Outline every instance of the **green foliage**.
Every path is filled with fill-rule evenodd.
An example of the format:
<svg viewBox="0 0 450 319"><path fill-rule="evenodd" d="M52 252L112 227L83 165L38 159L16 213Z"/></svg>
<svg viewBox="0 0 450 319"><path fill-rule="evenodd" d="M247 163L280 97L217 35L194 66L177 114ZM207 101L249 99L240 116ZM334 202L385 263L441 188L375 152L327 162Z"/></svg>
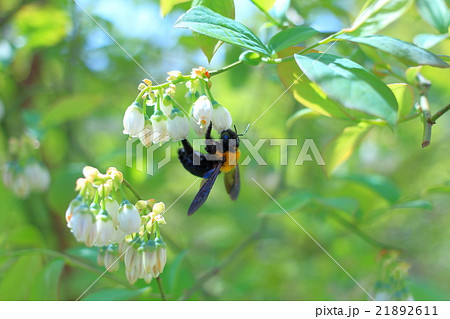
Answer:
<svg viewBox="0 0 450 319"><path fill-rule="evenodd" d="M161 0L159 7L142 0L121 3L126 9L119 14L107 12L95 1L86 8L100 25L140 64L136 65L76 4L50 0L44 5L0 2L0 165L19 160L23 162L31 155L48 167L52 183L47 191L21 198L0 182L0 300L76 300L105 270L97 265L97 250L75 242L63 214L75 195L74 184L83 166L118 167L144 199L157 198L172 206L165 216L168 224L161 228L168 248L168 263L160 279L169 299L210 300L366 300L366 296L285 213L284 209L374 296L390 299L443 300L449 299L448 254L450 191L448 112L440 117L433 126L431 146L424 150L420 148L423 127L420 101L426 95L433 115L449 103L449 10L444 0L402 0L354 1L354 8L362 8L361 13L335 6L333 1L294 1L253 0L253 10L235 15L244 8L241 1ZM177 161L178 143L171 143L171 161L151 175L125 164L127 137L122 134L122 115L133 101L138 83L150 73L154 85L163 84L167 71L178 69L189 79L191 69L200 65L210 71L211 89L217 101L228 108L240 133L251 122L246 138L255 145L259 138L267 139L259 150L267 165L257 165L253 157L248 165L240 165L242 192L234 203L228 199L220 176L206 203L196 215L188 218L185 213L198 189L193 177ZM107 273L88 290L81 300L161 300L157 282L129 284L122 266L116 273ZM294 165L305 139L313 139L326 163L321 167L308 160L300 166ZM331 13L345 28L332 26L332 31L319 32L317 13L322 10ZM280 165L280 150L268 141L273 138L297 139L297 145L288 145L288 166ZM173 100L189 109L192 103L185 101L186 88L180 86ZM25 135L36 139L30 150L17 142ZM155 159L164 158L166 147L158 148L153 154ZM278 205L253 182L253 177L277 201ZM250 152L241 144L241 163Z"/></svg>
<svg viewBox="0 0 450 319"><path fill-rule="evenodd" d="M228 43L237 45L249 49L253 50L266 55L270 55L270 51L252 31L242 24L231 19L224 17L205 7L198 6L191 9L179 18L175 25L177 27L184 28L188 28L196 32L222 41Z"/></svg>
<svg viewBox="0 0 450 319"><path fill-rule="evenodd" d="M349 118L359 120L379 117L391 125L395 125L398 105L394 95L385 84L362 67L350 60L329 54L310 53L305 55L295 55L295 59L299 67L308 78L319 86L328 97L339 105L339 109L333 110L334 113L340 110Z"/></svg>

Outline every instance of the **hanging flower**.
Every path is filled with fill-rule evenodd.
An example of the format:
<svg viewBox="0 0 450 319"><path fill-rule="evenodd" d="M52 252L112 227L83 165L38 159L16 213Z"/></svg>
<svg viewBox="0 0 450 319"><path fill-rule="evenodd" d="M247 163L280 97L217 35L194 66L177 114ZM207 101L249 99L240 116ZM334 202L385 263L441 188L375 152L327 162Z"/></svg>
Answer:
<svg viewBox="0 0 450 319"><path fill-rule="evenodd" d="M230 112L224 107L215 101L214 101L212 105L213 106L212 115L212 120L211 118L212 124L214 129L220 133L221 132L230 128L232 124L232 118Z"/></svg>
<svg viewBox="0 0 450 319"><path fill-rule="evenodd" d="M161 110L167 118L170 115L173 107L173 101L172 97L168 94L164 94L162 99L161 100L161 104L160 106Z"/></svg>
<svg viewBox="0 0 450 319"><path fill-rule="evenodd" d="M150 120L148 119L146 119L144 129L140 132L139 132L138 136L141 142L146 148L150 147L153 141L153 135L154 133L152 125Z"/></svg>
<svg viewBox="0 0 450 319"><path fill-rule="evenodd" d="M203 128L208 126L211 120L212 116L212 106L211 102L206 95L201 95L194 103L192 113L193 118L194 118L199 126Z"/></svg>
<svg viewBox="0 0 450 319"><path fill-rule="evenodd" d="M118 261L119 257L118 245L110 244L104 251L104 262L103 262L106 269L110 272L114 272L118 270L120 265L119 260Z"/></svg>
<svg viewBox="0 0 450 319"><path fill-rule="evenodd" d="M123 122L124 129L123 133L134 137L138 136L138 133L144 129L145 122L145 118L143 112L143 111L138 102L135 102L129 106L125 112Z"/></svg>
<svg viewBox="0 0 450 319"><path fill-rule="evenodd" d="M134 205L131 204L128 200L124 200L119 208L118 215L118 225L121 230L127 235L134 233L139 232L141 222L139 213L138 212Z"/></svg>
<svg viewBox="0 0 450 319"><path fill-rule="evenodd" d="M111 217L106 210L102 210L96 217L97 237L96 235L95 244L97 246L105 246L109 245L112 240L114 229L114 227L113 222Z"/></svg>
<svg viewBox="0 0 450 319"><path fill-rule="evenodd" d="M88 247L92 246L95 240L97 233L97 229L95 221L95 217L88 206L83 203L80 208L75 211L70 220L71 225L73 233L78 242L84 242Z"/></svg>
<svg viewBox="0 0 450 319"><path fill-rule="evenodd" d="M179 141L187 137L190 129L189 120L178 108L173 108L168 120L167 124L168 132L173 141Z"/></svg>
<svg viewBox="0 0 450 319"><path fill-rule="evenodd" d="M155 144L158 143L162 143L167 141L170 140L170 136L168 134L167 122L167 118L163 113L161 110L157 110L151 117L150 119L152 124L154 133L153 134L153 141Z"/></svg>

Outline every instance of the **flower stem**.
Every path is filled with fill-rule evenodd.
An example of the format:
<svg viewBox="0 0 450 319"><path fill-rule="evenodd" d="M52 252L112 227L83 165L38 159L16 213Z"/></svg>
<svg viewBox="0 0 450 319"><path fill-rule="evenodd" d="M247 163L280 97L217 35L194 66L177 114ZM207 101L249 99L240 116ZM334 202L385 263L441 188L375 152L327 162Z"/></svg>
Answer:
<svg viewBox="0 0 450 319"><path fill-rule="evenodd" d="M156 278L159 290L161 295L161 299L164 301L167 301L165 293L162 285L161 278L159 275L157 278Z"/></svg>
<svg viewBox="0 0 450 319"><path fill-rule="evenodd" d="M133 194L136 198L137 200L141 200L143 197L140 196L137 192L126 179L123 179L123 183Z"/></svg>
<svg viewBox="0 0 450 319"><path fill-rule="evenodd" d="M237 66L244 62L240 60L237 61L231 64L220 69L211 71L209 72L210 76L214 76L222 73L236 66Z"/></svg>

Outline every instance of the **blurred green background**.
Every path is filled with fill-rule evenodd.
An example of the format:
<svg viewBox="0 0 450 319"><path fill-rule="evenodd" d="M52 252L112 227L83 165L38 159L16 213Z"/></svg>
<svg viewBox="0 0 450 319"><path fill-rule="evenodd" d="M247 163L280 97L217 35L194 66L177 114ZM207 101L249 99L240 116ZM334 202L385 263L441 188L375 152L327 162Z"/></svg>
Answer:
<svg viewBox="0 0 450 319"><path fill-rule="evenodd" d="M448 300L450 296L450 180L449 165L450 115L443 116L433 128L431 147L421 149L422 125L420 118L401 124L396 130L377 126L366 135L351 157L330 176L313 161L294 167L303 139L312 138L323 155L335 137L350 123L323 117L299 120L289 127L286 120L301 107L290 94L283 95L246 135L254 145L259 138L298 138L300 146L289 146L288 166L279 166L279 147L265 143L260 150L268 165L258 166L254 160L241 168L241 195L235 203L229 200L220 176L206 204L192 218L185 215L198 188L197 184L176 201L196 178L183 169L176 157L177 143L168 143L156 151L155 158L163 158L166 147L171 147L172 161L151 176L125 165L126 136L122 134L122 117L126 107L136 98L138 82L149 76L73 1L0 1L0 102L1 106L0 159L2 165L11 161L11 140L30 135L40 143L31 155L50 169L51 181L48 191L20 198L0 182L0 300L73 300L78 298L105 269L96 265L97 248L88 248L76 242L66 225L64 213L69 203L76 195L74 188L83 166L92 165L104 173L109 166L116 166L144 198L154 198L172 206L165 215L167 224L161 229L168 246L168 263L161 277L169 299L210 300L367 300L368 296L254 183L253 177L372 295L385 293L392 297L401 290L399 299L411 296L417 300ZM190 4L181 4L163 19L157 0L100 0L79 2L159 83L165 81L166 71L179 70L185 74L200 65L212 70L236 61L243 50L224 44L209 65L189 31L171 27ZM238 130L242 131L284 92L275 66L251 67L243 65L212 78L214 97L230 110ZM359 0L329 1L292 1L288 14L293 19L300 19L324 33L336 31L351 24L364 2ZM126 282L123 264L118 272L103 276L82 298L92 300L160 300L155 280L148 289L142 279L133 287ZM416 34L434 32L412 6L405 14L381 33L410 42ZM433 113L450 102L449 70L424 67L421 72L434 84L429 93ZM266 40L274 32L263 26L267 19L249 1L239 0L236 4L236 18ZM357 55L356 47L336 45L330 52L344 56ZM446 40L429 50L438 54L450 54L450 41ZM392 263L385 261L393 246L402 251ZM284 1L280 1L272 13L283 12ZM395 79L386 78L386 83L395 83ZM249 151L242 147L243 159Z"/></svg>

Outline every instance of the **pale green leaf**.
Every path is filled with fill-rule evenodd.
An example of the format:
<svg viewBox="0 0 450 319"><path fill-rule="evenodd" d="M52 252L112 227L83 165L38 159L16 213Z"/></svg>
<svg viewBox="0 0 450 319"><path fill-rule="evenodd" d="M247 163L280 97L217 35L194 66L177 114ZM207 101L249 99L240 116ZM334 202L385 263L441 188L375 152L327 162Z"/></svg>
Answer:
<svg viewBox="0 0 450 319"><path fill-rule="evenodd" d="M358 125L345 128L342 133L328 144L325 150L325 168L328 174L330 175L343 163L350 157L353 152L359 145L362 139L369 130L371 126L366 123L359 123Z"/></svg>
<svg viewBox="0 0 450 319"><path fill-rule="evenodd" d="M388 86L394 94L396 98L398 105L398 118L399 120L409 115L414 105L414 93L413 89L409 84L403 83L397 83L393 84L388 84Z"/></svg>
<svg viewBox="0 0 450 319"><path fill-rule="evenodd" d="M162 16L165 16L172 11L173 7L178 4L189 1L191 0L160 0L160 11Z"/></svg>
<svg viewBox="0 0 450 319"><path fill-rule="evenodd" d="M391 90L380 80L357 63L347 59L327 54L312 53L305 55L295 55L295 60L300 68L309 79L317 84L330 99L343 106L349 117L358 120L364 119L364 114L371 116L377 117L384 120L393 126L396 122L397 118L397 102Z"/></svg>
<svg viewBox="0 0 450 319"><path fill-rule="evenodd" d="M290 47L297 45L302 42L312 37L318 33L315 29L308 27L303 27L294 27L283 30L273 36L270 40L268 44L269 48L271 48L275 53Z"/></svg>
<svg viewBox="0 0 450 319"><path fill-rule="evenodd" d="M272 53L252 31L242 24L231 19L225 17L207 8L201 6L197 6L188 11L177 20L175 27L187 28L193 31L228 43L246 48L263 54L268 56Z"/></svg>
<svg viewBox="0 0 450 319"><path fill-rule="evenodd" d="M444 0L416 0L416 4L419 12L423 19L440 32L441 34L448 33L448 29L450 25L450 11L447 5Z"/></svg>
<svg viewBox="0 0 450 319"><path fill-rule="evenodd" d="M449 34L419 34L414 37L413 42L418 46L425 49L428 49L433 47L445 40L449 38Z"/></svg>
<svg viewBox="0 0 450 319"><path fill-rule="evenodd" d="M353 42L370 46L387 53L393 56L403 62L411 66L426 65L443 68L447 68L450 66L443 61L436 55L428 51L413 44L391 37L379 35L375 35L355 37L344 35L342 38Z"/></svg>
<svg viewBox="0 0 450 319"><path fill-rule="evenodd" d="M378 0L374 2L373 0L368 0L363 10L358 16L348 31L348 33L355 35L374 34L387 26L399 18L407 11L414 1L415 0Z"/></svg>

